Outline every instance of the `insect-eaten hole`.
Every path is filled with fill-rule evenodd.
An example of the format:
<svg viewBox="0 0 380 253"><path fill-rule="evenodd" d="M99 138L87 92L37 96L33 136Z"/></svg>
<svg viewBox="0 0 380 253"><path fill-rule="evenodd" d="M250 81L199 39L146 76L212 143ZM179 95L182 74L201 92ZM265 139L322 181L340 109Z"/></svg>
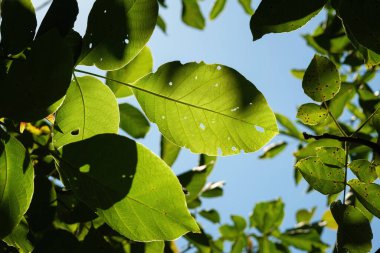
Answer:
<svg viewBox="0 0 380 253"><path fill-rule="evenodd" d="M76 136L79 134L79 129L76 129L71 131L71 135Z"/></svg>

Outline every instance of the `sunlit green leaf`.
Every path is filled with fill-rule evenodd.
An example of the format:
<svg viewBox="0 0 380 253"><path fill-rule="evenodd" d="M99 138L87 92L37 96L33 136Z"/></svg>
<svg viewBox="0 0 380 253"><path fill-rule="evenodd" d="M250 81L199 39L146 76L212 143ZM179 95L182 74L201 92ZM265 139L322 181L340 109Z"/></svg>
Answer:
<svg viewBox="0 0 380 253"><path fill-rule="evenodd" d="M203 210L198 213L204 218L214 223L219 223L220 221L220 216L218 212L214 209L209 209L211 210Z"/></svg>
<svg viewBox="0 0 380 253"><path fill-rule="evenodd" d="M264 153L259 157L261 159L272 158L276 156L280 153L286 148L287 144L287 142L280 142L278 143L274 143L268 146L263 149Z"/></svg>
<svg viewBox="0 0 380 253"><path fill-rule="evenodd" d="M367 218L358 209L353 206L345 205L338 201L331 204L331 211L338 225L338 229L337 242L338 251L349 252L355 252L360 253L369 252L372 246L371 241L373 237L370 224Z"/></svg>
<svg viewBox="0 0 380 253"><path fill-rule="evenodd" d="M212 20L218 17L223 10L226 3L226 0L215 0L215 2L212 9L210 13L210 19Z"/></svg>
<svg viewBox="0 0 380 253"><path fill-rule="evenodd" d="M377 217L380 218L380 204L379 200L380 192L380 186L377 184L373 183L369 184L361 182L357 179L353 179L348 182L348 184L354 192L356 197L358 198L365 208L369 210L369 211Z"/></svg>
<svg viewBox="0 0 380 253"><path fill-rule="evenodd" d="M80 59L80 64L87 65L94 65L103 70L114 70L119 69L124 66L134 58L142 49L148 41L156 25L158 13L158 3L154 0L142 0L138 1L128 0L96 0L89 15L86 33L83 39L82 53Z"/></svg>
<svg viewBox="0 0 380 253"><path fill-rule="evenodd" d="M238 237L232 245L231 250L230 252L233 253L239 253L244 251L242 250L246 247L247 243L247 240L245 236L243 235L242 235Z"/></svg>
<svg viewBox="0 0 380 253"><path fill-rule="evenodd" d="M27 221L26 221L24 217L21 221L12 232L12 233L3 239L7 244L14 247L18 249L20 253L28 253L32 251L34 247L30 241L27 236L29 231L29 229Z"/></svg>
<svg viewBox="0 0 380 253"><path fill-rule="evenodd" d="M106 133L117 133L119 128L119 112L116 99L110 89L99 80L93 77L87 76L76 78L72 81L63 104L57 112L54 129L53 142L54 146L59 147L77 141L92 137L97 134Z"/></svg>
<svg viewBox="0 0 380 253"><path fill-rule="evenodd" d="M295 78L302 80L304 76L305 72L305 70L303 69L293 69L292 68L291 73Z"/></svg>
<svg viewBox="0 0 380 253"><path fill-rule="evenodd" d="M338 168L343 168L345 164L345 153L344 149L337 147L317 147L316 150L316 155L320 158L323 163L329 166L334 166Z"/></svg>
<svg viewBox="0 0 380 253"><path fill-rule="evenodd" d="M145 137L145 136L149 130L150 126L149 122L142 113L142 112L133 106L127 103L122 103L124 104L119 104L120 116L120 128L130 135L135 138L141 138Z"/></svg>
<svg viewBox="0 0 380 253"><path fill-rule="evenodd" d="M328 111L327 110L324 106L315 104L313 103L302 104L298 109L297 116L297 118L301 120L301 122L307 125L316 125L322 122L326 119L328 115Z"/></svg>
<svg viewBox="0 0 380 253"><path fill-rule="evenodd" d="M302 160L300 159L306 158L310 156L317 156L317 148L324 147L340 147L341 149L342 145L341 142L337 140L327 139L323 139L319 140L313 141L309 143L304 147L300 149L296 152L294 154L297 159L298 160Z"/></svg>
<svg viewBox="0 0 380 253"><path fill-rule="evenodd" d="M331 99L339 92L340 86L340 76L338 71L334 63L327 58L322 56L315 55L308 67L305 73L302 84L304 91L309 97L315 101L319 102L326 101Z"/></svg>
<svg viewBox="0 0 380 253"><path fill-rule="evenodd" d="M258 253L288 253L290 252L288 248L281 244L272 242L273 241L268 240L268 238L266 237L261 237L259 238L258 239L259 249Z"/></svg>
<svg viewBox="0 0 380 253"><path fill-rule="evenodd" d="M29 157L27 151L21 143L16 138L4 135L0 129L0 209L0 238L3 238L12 232L13 229L18 225L29 206L31 201L34 189L33 179L34 177L34 171Z"/></svg>
<svg viewBox="0 0 380 253"><path fill-rule="evenodd" d="M35 34L35 30L37 25L35 10L33 6L32 1L28 0L4 0L0 1L1 7L1 40L0 47L4 54L6 55L10 54L14 55L19 53L25 49L32 41Z"/></svg>
<svg viewBox="0 0 380 253"><path fill-rule="evenodd" d="M312 187L323 194L331 194L339 192L343 190L344 186L344 169L338 168L324 164L321 158L317 157L309 157L301 160L297 162L295 166L302 174L305 179L310 185Z"/></svg>
<svg viewBox="0 0 380 253"><path fill-rule="evenodd" d="M284 216L284 204L281 199L267 202L261 202L257 203L250 217L250 227L254 227L258 229L261 233L267 234L277 229L281 224L283 220Z"/></svg>
<svg viewBox="0 0 380 253"><path fill-rule="evenodd" d="M338 225L334 219L332 214L331 211L332 210L326 210L321 219L322 221L326 223L326 227L330 228L331 229L336 230L338 229Z"/></svg>
<svg viewBox="0 0 380 253"><path fill-rule="evenodd" d="M200 29L204 29L205 25L205 20L204 18L197 0L182 0L182 21L186 24L194 28Z"/></svg>
<svg viewBox="0 0 380 253"><path fill-rule="evenodd" d="M292 122L292 121L285 116L278 113L276 113L276 118L279 124L285 128L286 130L285 132L286 134L298 139L303 139L303 135L302 134Z"/></svg>
<svg viewBox="0 0 380 253"><path fill-rule="evenodd" d="M336 2L335 7L337 10L339 16L342 20L345 28L351 40L360 44L365 47L372 50L376 53L380 54L380 33L378 29L380 22L378 18L376 13L380 10L380 3L375 0L350 0L346 1L332 1Z"/></svg>
<svg viewBox="0 0 380 253"><path fill-rule="evenodd" d="M250 26L254 41L255 40L260 39L264 35L270 33L279 33L292 31L301 27L305 24L321 10L327 1L325 0L311 0L307 1L299 0L284 1L280 0L262 0L252 17L250 22Z"/></svg>
<svg viewBox="0 0 380 253"><path fill-rule="evenodd" d="M145 147L125 137L112 134L100 134L85 140L69 144L62 147L59 162L59 170L66 186L72 189L78 198L95 210L99 216L113 229L130 239L135 241L172 240L190 231L197 232L199 228L187 209L181 185L169 167L161 160ZM93 156L95 151L97 155Z"/></svg>
<svg viewBox="0 0 380 253"><path fill-rule="evenodd" d="M342 83L342 84L339 91L335 97L329 101L328 102L328 107L331 113L336 119L340 117L342 114L344 110L346 105L350 102L355 95L355 86L349 83Z"/></svg>
<svg viewBox="0 0 380 253"><path fill-rule="evenodd" d="M176 160L178 156L181 149L180 147L174 144L163 136L161 136L161 140L160 145L161 149L160 150L160 155L163 160L170 166L172 166Z"/></svg>
<svg viewBox="0 0 380 253"><path fill-rule="evenodd" d="M183 65L178 62L171 62L160 67L156 72L141 79L134 85L138 86L134 91L136 97L149 119L156 124L163 135L177 145L189 148L193 152L211 155L229 155L236 154L243 150L247 152L253 152L260 148L276 135L278 131L274 115L262 94L247 80L233 69L224 66L190 63Z"/></svg>
<svg viewBox="0 0 380 253"><path fill-rule="evenodd" d="M239 3L247 14L249 15L253 15L254 13L254 11L251 6L251 0L240 0L238 1Z"/></svg>
<svg viewBox="0 0 380 253"><path fill-rule="evenodd" d="M313 207L311 210L303 209L298 210L296 214L296 219L297 223L310 223L311 220L316 210L316 207Z"/></svg>
<svg viewBox="0 0 380 253"><path fill-rule="evenodd" d="M357 176L359 180L365 183L371 183L375 180L377 179L376 168L375 170L376 165L371 163L367 160L361 159L360 160L356 160L352 161L349 165L349 167L353 173Z"/></svg>
<svg viewBox="0 0 380 253"><path fill-rule="evenodd" d="M125 97L129 96L133 94L131 89L127 86L122 84L111 81L110 79L117 80L117 81L129 84L136 81L147 74L152 72L153 64L153 60L151 52L148 47L144 47L138 55L130 62L122 68L114 71L107 71L107 78L106 83L111 89L114 93L117 98Z"/></svg>
<svg viewBox="0 0 380 253"><path fill-rule="evenodd" d="M74 26L75 21L79 11L77 0L53 0L39 27L36 37L38 37L52 29L57 29L62 37L65 37L71 30Z"/></svg>
<svg viewBox="0 0 380 253"><path fill-rule="evenodd" d="M235 215L231 215L231 220L233 221L234 225L239 231L243 231L246 228L247 224L246 220L241 216Z"/></svg>
<svg viewBox="0 0 380 253"><path fill-rule="evenodd" d="M70 49L65 44L62 38L56 30L51 30L35 40L31 47L31 51L26 60L22 59L14 61L4 82L0 84L0 117L5 116L16 120L29 122L44 118L49 115L57 109L61 103L66 91L69 86L72 73L73 59Z"/></svg>

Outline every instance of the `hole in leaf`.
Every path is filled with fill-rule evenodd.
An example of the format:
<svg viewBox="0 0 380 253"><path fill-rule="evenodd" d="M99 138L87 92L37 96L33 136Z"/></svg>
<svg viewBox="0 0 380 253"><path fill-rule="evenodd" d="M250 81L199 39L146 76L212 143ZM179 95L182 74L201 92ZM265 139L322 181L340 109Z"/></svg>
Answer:
<svg viewBox="0 0 380 253"><path fill-rule="evenodd" d="M76 130L71 131L71 135L75 136L79 134L79 129L74 129Z"/></svg>
<svg viewBox="0 0 380 253"><path fill-rule="evenodd" d="M259 126L255 126L255 129L260 132L263 133L264 133L265 130L263 130L265 129Z"/></svg>
<svg viewBox="0 0 380 253"><path fill-rule="evenodd" d="M206 126L202 123L200 123L199 127L203 130L207 129L206 128Z"/></svg>

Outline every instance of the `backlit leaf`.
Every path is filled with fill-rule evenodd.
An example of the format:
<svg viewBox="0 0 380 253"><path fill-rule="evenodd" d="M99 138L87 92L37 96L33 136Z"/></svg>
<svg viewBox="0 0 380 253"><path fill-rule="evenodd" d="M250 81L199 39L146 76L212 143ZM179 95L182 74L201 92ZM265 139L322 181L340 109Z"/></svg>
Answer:
<svg viewBox="0 0 380 253"><path fill-rule="evenodd" d="M310 185L312 187L323 194L330 194L337 193L343 190L344 186L344 170L340 168L332 167L325 165L320 157L309 157L301 160L297 162L295 166L302 174L305 179Z"/></svg>
<svg viewBox="0 0 380 253"><path fill-rule="evenodd" d="M310 223L311 220L316 210L316 207L313 207L310 211L306 209L301 209L297 211L296 215L296 219L297 223Z"/></svg>
<svg viewBox="0 0 380 253"><path fill-rule="evenodd" d="M271 201L257 203L250 217L250 227L255 227L261 232L265 234L269 233L277 229L281 224L283 220L284 216L284 204L281 199Z"/></svg>
<svg viewBox="0 0 380 253"><path fill-rule="evenodd" d="M348 184L354 192L356 196L366 209L367 209L374 215L379 218L380 218L380 204L379 200L380 194L380 186L377 184L373 183L369 184L361 182L357 179L353 179L348 182Z"/></svg>
<svg viewBox="0 0 380 253"><path fill-rule="evenodd" d="M117 98L126 97L132 95L132 91L129 87L122 84L111 81L110 78L128 84L132 83L136 81L147 74L152 72L153 64L153 60L152 55L148 47L144 47L138 55L130 62L122 68L114 71L107 71L107 78L106 83L111 89L114 93Z"/></svg>
<svg viewBox="0 0 380 253"><path fill-rule="evenodd" d="M285 128L287 130L284 132L288 135L298 139L303 139L303 135L302 134L293 123L292 121L285 116L278 113L276 113L276 118L279 124Z"/></svg>
<svg viewBox="0 0 380 253"><path fill-rule="evenodd" d="M28 0L2 0L1 2L1 41L0 45L1 49L5 55L11 54L15 55L19 53L25 49L32 41L34 37L37 24L35 10L33 6L32 1Z"/></svg>
<svg viewBox="0 0 380 253"><path fill-rule="evenodd" d="M319 105L312 103L302 104L298 109L297 116L297 118L301 120L301 122L307 125L316 125L322 122L327 118L328 114L328 112L326 108L320 105Z"/></svg>
<svg viewBox="0 0 380 253"><path fill-rule="evenodd" d="M174 144L163 136L161 136L161 140L160 145L161 149L160 150L160 155L163 160L170 166L172 166L176 160L178 156L181 149L180 147Z"/></svg>
<svg viewBox="0 0 380 253"><path fill-rule="evenodd" d="M4 135L0 138L0 218L0 238L3 238L11 233L14 228L18 225L29 206L31 201L34 189L34 185L33 181L34 175L34 170L29 157L27 151L24 147L16 138ZM0 135L3 135L3 134L0 128Z"/></svg>
<svg viewBox="0 0 380 253"><path fill-rule="evenodd" d="M127 103L122 103L124 104L119 104L120 116L120 128L130 135L135 138L144 138L147 133L149 130L150 126L149 122L142 113L142 112L135 107Z"/></svg>
<svg viewBox="0 0 380 253"><path fill-rule="evenodd" d="M215 2L212 9L210 13L210 19L212 20L218 17L223 10L226 3L226 0L215 0Z"/></svg>
<svg viewBox="0 0 380 253"><path fill-rule="evenodd" d="M258 150L278 133L275 117L262 94L247 80L233 69L224 66L190 63L183 65L178 62L171 62L160 67L156 72L141 79L135 84L137 88L133 90L138 101L149 119L156 124L163 135L177 145L189 148L192 152L213 155L230 155L239 153L240 151L251 152Z"/></svg>
<svg viewBox="0 0 380 253"><path fill-rule="evenodd" d="M119 128L119 112L116 99L110 89L99 80L93 77L87 76L76 78L72 81L69 88L65 99L61 107L57 112L54 129L53 142L54 146L60 147L69 143L89 138L97 134L106 133L117 133Z"/></svg>
<svg viewBox="0 0 380 253"><path fill-rule="evenodd" d="M154 0L141 0L137 1L131 0L96 0L89 15L86 33L83 39L82 53L80 59L80 64L87 65L94 65L99 68L105 70L114 70L119 69L134 59L147 43L155 28L158 14L158 3Z"/></svg>
<svg viewBox="0 0 380 253"><path fill-rule="evenodd" d="M310 0L306 1L302 0L262 0L252 17L250 22L250 26L254 41L255 40L260 39L264 35L270 33L279 33L292 31L301 27L305 24L321 10L327 1L325 0Z"/></svg>
<svg viewBox="0 0 380 253"><path fill-rule="evenodd" d="M34 247L30 241L27 236L29 232L29 228L27 222L24 217L21 221L12 232L12 233L3 239L7 244L14 247L18 249L20 253L28 253L32 251Z"/></svg>
<svg viewBox="0 0 380 253"><path fill-rule="evenodd" d="M287 144L287 142L281 142L277 143L274 143L270 145L269 145L263 149L264 153L259 157L261 159L272 158L276 156L280 153L286 148Z"/></svg>
<svg viewBox="0 0 380 253"><path fill-rule="evenodd" d="M251 0L240 0L238 1L239 3L243 8L245 12L249 15L253 15L254 13L254 11L251 6Z"/></svg>
<svg viewBox="0 0 380 253"><path fill-rule="evenodd" d="M340 86L340 78L339 73L334 63L327 58L322 56L315 55L308 67L304 75L302 85L304 91L309 97L315 101L319 102L326 101L331 99L339 92Z"/></svg>
<svg viewBox="0 0 380 253"><path fill-rule="evenodd" d="M113 229L130 239L136 241L173 240L190 231L198 232L199 228L187 209L181 186L169 167L149 150L143 146L125 137L112 134L100 134L85 140L62 146L59 164L59 170L66 186L72 189L79 199L95 210L100 217Z"/></svg>
<svg viewBox="0 0 380 253"><path fill-rule="evenodd" d="M182 21L186 24L194 28L200 29L200 30L204 29L205 25L205 20L204 18L197 0L182 0Z"/></svg>
<svg viewBox="0 0 380 253"><path fill-rule="evenodd" d="M350 163L349 167L353 173L357 176L359 180L365 183L371 183L375 180L377 179L377 175L375 167L376 167L375 164L370 163L368 160L360 159L359 160L355 160Z"/></svg>

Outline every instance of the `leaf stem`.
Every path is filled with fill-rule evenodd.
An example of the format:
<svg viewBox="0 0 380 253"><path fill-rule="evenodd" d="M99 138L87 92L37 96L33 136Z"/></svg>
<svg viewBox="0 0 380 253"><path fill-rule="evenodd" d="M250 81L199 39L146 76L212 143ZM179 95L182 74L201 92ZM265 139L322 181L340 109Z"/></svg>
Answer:
<svg viewBox="0 0 380 253"><path fill-rule="evenodd" d="M355 137L349 136L338 136L326 133L322 135L311 135L305 132L303 134L305 139L307 140L310 139L320 140L321 139L333 139L338 140L343 142L354 143L360 144L371 148L377 153L380 154L380 145L371 141Z"/></svg>
<svg viewBox="0 0 380 253"><path fill-rule="evenodd" d="M380 105L363 123L359 126L357 130L354 131L356 132L354 132L349 136L351 137L357 133L372 119L380 108Z"/></svg>
<svg viewBox="0 0 380 253"><path fill-rule="evenodd" d="M323 101L323 103L326 108L328 112L328 113L333 120L335 124L338 128L342 135L346 137L348 136L345 131L344 131L335 117L331 112L326 101Z"/></svg>
<svg viewBox="0 0 380 253"><path fill-rule="evenodd" d="M346 190L347 178L348 164L349 148L349 144L346 140L344 143L345 151L345 168L344 183L343 198L342 203L345 204L346 196Z"/></svg>

